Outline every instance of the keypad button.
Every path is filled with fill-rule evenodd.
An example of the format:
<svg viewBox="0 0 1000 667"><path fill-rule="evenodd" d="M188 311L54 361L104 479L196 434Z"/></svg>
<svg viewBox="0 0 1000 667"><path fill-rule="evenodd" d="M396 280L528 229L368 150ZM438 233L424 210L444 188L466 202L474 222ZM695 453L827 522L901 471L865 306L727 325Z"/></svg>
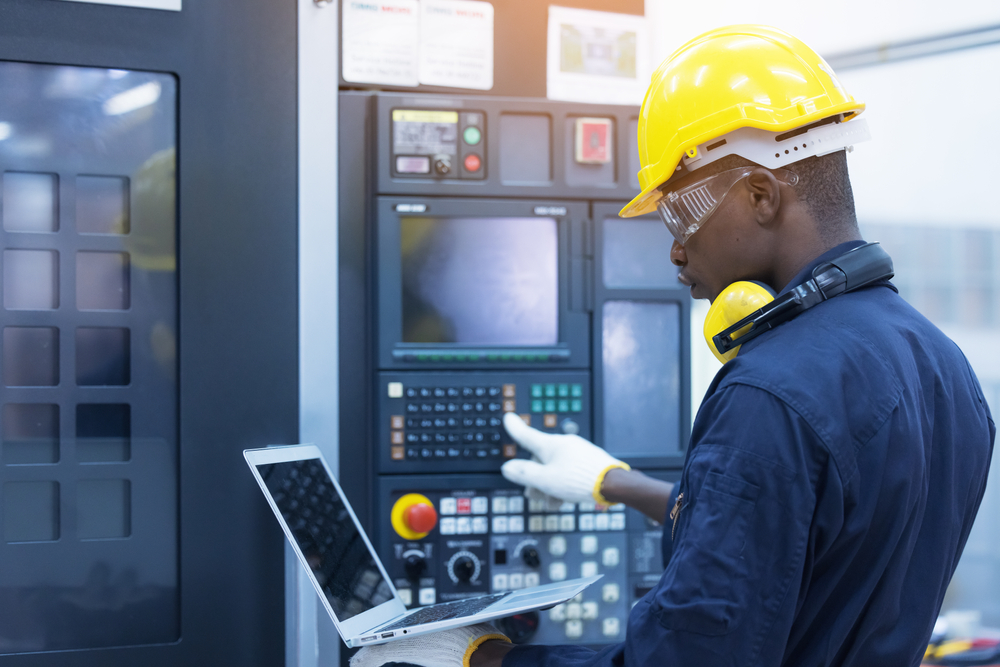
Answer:
<svg viewBox="0 0 1000 667"><path fill-rule="evenodd" d="M581 577L588 577L595 576L598 571L598 566L597 562L593 561L586 561L581 564Z"/></svg>
<svg viewBox="0 0 1000 667"><path fill-rule="evenodd" d="M625 514L615 513L610 515L610 530L625 530Z"/></svg>
<svg viewBox="0 0 1000 667"><path fill-rule="evenodd" d="M492 520L492 532L499 534L508 533L508 517L504 516L494 516Z"/></svg>
<svg viewBox="0 0 1000 667"><path fill-rule="evenodd" d="M470 387L463 387L461 393L462 396L467 398L475 396L475 390Z"/></svg>
<svg viewBox="0 0 1000 667"><path fill-rule="evenodd" d="M456 458L460 457L461 451L457 448L453 447L449 447L447 451L448 458Z"/></svg>
<svg viewBox="0 0 1000 667"><path fill-rule="evenodd" d="M500 412L502 408L502 404L498 402L490 402L487 407L489 411L495 413Z"/></svg>
<svg viewBox="0 0 1000 667"><path fill-rule="evenodd" d="M481 402L477 402L475 405L475 411L481 413L486 411L487 405L486 403Z"/></svg>
<svg viewBox="0 0 1000 667"><path fill-rule="evenodd" d="M462 419L462 424L464 428L470 428L474 427L476 422L475 418L471 417L466 417Z"/></svg>
<svg viewBox="0 0 1000 667"><path fill-rule="evenodd" d="M562 413L566 413L570 411L570 404L569 400L562 399L558 401L557 406L557 412Z"/></svg>
<svg viewBox="0 0 1000 667"><path fill-rule="evenodd" d="M593 620L599 617L599 606L597 602L592 601L582 602L582 619L587 620Z"/></svg>
<svg viewBox="0 0 1000 667"><path fill-rule="evenodd" d="M408 403L406 406L406 411L409 413L418 413L420 410L420 405L413 403Z"/></svg>
<svg viewBox="0 0 1000 667"><path fill-rule="evenodd" d="M416 388L408 387L405 390L405 396L408 398L415 398L420 394Z"/></svg>
<svg viewBox="0 0 1000 667"><path fill-rule="evenodd" d="M570 401L570 412L578 413L582 411L582 400L578 399L574 399Z"/></svg>
<svg viewBox="0 0 1000 667"><path fill-rule="evenodd" d="M490 447L489 450L489 456L495 458L500 457L502 453L502 449L499 447Z"/></svg>
<svg viewBox="0 0 1000 667"><path fill-rule="evenodd" d="M556 406L557 404L556 400L550 399L545 401L545 412L551 413L556 412ZM426 405L421 407L427 407Z"/></svg>
<svg viewBox="0 0 1000 667"><path fill-rule="evenodd" d="M449 443L457 444L462 441L461 434L455 433L449 433L447 437Z"/></svg>
<svg viewBox="0 0 1000 667"><path fill-rule="evenodd" d="M475 434L471 433L465 433L464 435L463 433L463 438L464 442L468 443L472 443L475 442Z"/></svg>
<svg viewBox="0 0 1000 667"><path fill-rule="evenodd" d="M543 412L543 408L544 404L543 400L537 399L531 401L531 413L539 413Z"/></svg>
<svg viewBox="0 0 1000 667"><path fill-rule="evenodd" d="M418 458L420 454L418 449L414 447L408 447L406 450L406 457L409 459L414 459Z"/></svg>
<svg viewBox="0 0 1000 667"><path fill-rule="evenodd" d="M573 397L582 397L583 393L581 384L572 384L570 388L570 395Z"/></svg>
<svg viewBox="0 0 1000 667"><path fill-rule="evenodd" d="M409 418L405 420L405 425L407 429L419 428L419 420L414 418Z"/></svg>
<svg viewBox="0 0 1000 667"><path fill-rule="evenodd" d="M501 434L499 433L492 433L489 437L490 441L495 443L499 443L501 440Z"/></svg>
<svg viewBox="0 0 1000 667"><path fill-rule="evenodd" d="M446 395L450 398L455 398L459 397L460 393L459 388L449 387L446 391Z"/></svg>
<svg viewBox="0 0 1000 667"><path fill-rule="evenodd" d="M581 620L568 620L565 627L566 633L566 637L569 639L576 639L581 637L583 633L583 625Z"/></svg>
<svg viewBox="0 0 1000 667"><path fill-rule="evenodd" d="M433 453L431 449L427 448L422 448L420 451L421 458L428 459L432 457Z"/></svg>
<svg viewBox="0 0 1000 667"><path fill-rule="evenodd" d="M559 384L557 387L557 396L561 398L565 398L569 396L570 389L568 384Z"/></svg>
<svg viewBox="0 0 1000 667"><path fill-rule="evenodd" d="M508 525L509 527L509 532L514 533L520 533L524 532L524 523L523 516L510 516Z"/></svg>
<svg viewBox="0 0 1000 667"><path fill-rule="evenodd" d="M523 496L513 496L508 499L508 511L511 513L522 513L524 510L524 500Z"/></svg>
<svg viewBox="0 0 1000 667"><path fill-rule="evenodd" d="M485 428L488 423L487 419L480 417L475 418L474 424L476 428Z"/></svg>
<svg viewBox="0 0 1000 667"><path fill-rule="evenodd" d="M488 454L487 450L482 448L476 450L476 457L482 459L483 459L487 458Z"/></svg>
<svg viewBox="0 0 1000 667"><path fill-rule="evenodd" d="M545 397L550 398L556 397L557 388L555 384L548 384L544 386L544 393Z"/></svg>
<svg viewBox="0 0 1000 667"><path fill-rule="evenodd" d="M495 417L491 417L489 420L489 426L495 428L499 428L502 424L502 419Z"/></svg>
<svg viewBox="0 0 1000 667"><path fill-rule="evenodd" d="M433 405L429 403L425 403L420 405L420 411L423 413L429 413L433 411Z"/></svg>
<svg viewBox="0 0 1000 667"><path fill-rule="evenodd" d="M581 618L582 614L582 604L575 602L571 602L566 604L566 618L569 620L576 620Z"/></svg>
<svg viewBox="0 0 1000 667"><path fill-rule="evenodd" d="M605 549L602 554L602 564L606 567L614 567L618 565L620 561L620 553L617 547L610 547Z"/></svg>
<svg viewBox="0 0 1000 667"><path fill-rule="evenodd" d="M492 510L494 514L506 514L507 510L508 500L506 496L495 496L492 500Z"/></svg>
<svg viewBox="0 0 1000 667"><path fill-rule="evenodd" d="M618 636L620 629L620 622L618 618L614 617L603 619L602 626L602 631L605 636L611 637Z"/></svg>
<svg viewBox="0 0 1000 667"><path fill-rule="evenodd" d="M498 573L493 575L492 585L494 592L501 592L507 590L508 586L508 575L505 573Z"/></svg>
<svg viewBox="0 0 1000 667"><path fill-rule="evenodd" d="M620 589L617 583L610 583L604 585L602 588L602 599L604 602L611 603L617 602L620 597Z"/></svg>
<svg viewBox="0 0 1000 667"><path fill-rule="evenodd" d="M424 434L420 434L420 438L421 442L426 443L432 442L433 438L432 434L426 433L422 433Z"/></svg>
<svg viewBox="0 0 1000 667"><path fill-rule="evenodd" d="M455 403L451 403L447 404L447 412L450 413L454 413L452 414L459 412L460 408L459 404Z"/></svg>
<svg viewBox="0 0 1000 667"><path fill-rule="evenodd" d="M536 572L529 572L524 574L524 581L525 587L531 587L539 585L540 581L540 575Z"/></svg>
<svg viewBox="0 0 1000 667"><path fill-rule="evenodd" d="M447 420L442 418L438 418L433 420L433 426L439 429L447 427Z"/></svg>
<svg viewBox="0 0 1000 667"><path fill-rule="evenodd" d="M434 397L441 398L445 397L446 395L446 390L443 388L435 388L434 387L433 392Z"/></svg>
<svg viewBox="0 0 1000 667"><path fill-rule="evenodd" d="M586 535L581 538L581 553L588 555L596 554L598 549L598 540L596 536L592 535ZM583 522L581 517L581 519L581 525Z"/></svg>
<svg viewBox="0 0 1000 667"><path fill-rule="evenodd" d="M502 388L494 386L488 388L488 396L492 397L496 397L500 396L502 392Z"/></svg>
<svg viewBox="0 0 1000 667"><path fill-rule="evenodd" d="M514 590L519 589L524 587L524 575L521 573L510 573L510 588Z"/></svg>
<svg viewBox="0 0 1000 667"><path fill-rule="evenodd" d="M447 450L444 448L435 448L434 453L434 458L447 458Z"/></svg>
<svg viewBox="0 0 1000 667"><path fill-rule="evenodd" d="M475 442L482 443L486 441L486 434L485 434L481 432L477 432L474 434L474 438Z"/></svg>
<svg viewBox="0 0 1000 667"><path fill-rule="evenodd" d="M599 531L609 530L609 523L610 523L608 514L604 513L600 513L595 516L595 529Z"/></svg>
<svg viewBox="0 0 1000 667"><path fill-rule="evenodd" d="M420 442L420 435L413 433L407 433L406 436L406 442L413 444Z"/></svg>
<svg viewBox="0 0 1000 667"><path fill-rule="evenodd" d="M470 412L474 411L475 407L475 404L468 402L461 404L461 408L463 412Z"/></svg>
<svg viewBox="0 0 1000 667"><path fill-rule="evenodd" d="M446 434L438 433L436 434L435 435L435 442L439 443L443 443L447 442Z"/></svg>
<svg viewBox="0 0 1000 667"><path fill-rule="evenodd" d="M418 594L419 604L423 606L428 605L436 604L436 590L433 588L420 588Z"/></svg>
<svg viewBox="0 0 1000 667"><path fill-rule="evenodd" d="M447 411L447 404L438 402L434 404L434 412L443 413Z"/></svg>
<svg viewBox="0 0 1000 667"><path fill-rule="evenodd" d="M419 388L419 395L423 398L428 398L432 397L433 393L430 388Z"/></svg>
<svg viewBox="0 0 1000 667"><path fill-rule="evenodd" d="M560 604L553 607L549 612L550 620L554 622L559 623L566 621L566 604Z"/></svg>
<svg viewBox="0 0 1000 667"><path fill-rule="evenodd" d="M551 563L549 567L549 578L553 581L562 581L566 579L567 573L566 563L560 561L558 562Z"/></svg>
<svg viewBox="0 0 1000 667"><path fill-rule="evenodd" d="M489 502L487 497L483 496L476 496L471 499L471 512L474 514L487 514Z"/></svg>
<svg viewBox="0 0 1000 667"><path fill-rule="evenodd" d="M475 396L478 397L485 397L487 394L487 389L484 387L476 387L475 390Z"/></svg>
<svg viewBox="0 0 1000 667"><path fill-rule="evenodd" d="M532 384L530 388L530 394L532 398L543 398L543 386L540 384Z"/></svg>
<svg viewBox="0 0 1000 667"><path fill-rule="evenodd" d="M433 428L434 424L434 420L429 418L424 418L420 420L420 427L423 429L428 429Z"/></svg>
<svg viewBox="0 0 1000 667"><path fill-rule="evenodd" d="M560 535L556 535L549 539L548 548L550 554L556 557L561 557L566 554L567 546L566 538Z"/></svg>

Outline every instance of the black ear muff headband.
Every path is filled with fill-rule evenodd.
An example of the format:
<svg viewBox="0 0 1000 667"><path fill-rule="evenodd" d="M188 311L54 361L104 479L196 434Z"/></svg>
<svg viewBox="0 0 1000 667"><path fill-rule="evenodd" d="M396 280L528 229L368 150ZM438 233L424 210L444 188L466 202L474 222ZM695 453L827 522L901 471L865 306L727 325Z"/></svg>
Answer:
<svg viewBox="0 0 1000 667"><path fill-rule="evenodd" d="M723 354L736 347L795 317L804 311L827 299L891 278L894 274L892 260L878 243L868 243L817 266L813 271L810 279L715 335L712 340L719 352ZM747 331L734 338L735 333L747 327L751 325Z"/></svg>

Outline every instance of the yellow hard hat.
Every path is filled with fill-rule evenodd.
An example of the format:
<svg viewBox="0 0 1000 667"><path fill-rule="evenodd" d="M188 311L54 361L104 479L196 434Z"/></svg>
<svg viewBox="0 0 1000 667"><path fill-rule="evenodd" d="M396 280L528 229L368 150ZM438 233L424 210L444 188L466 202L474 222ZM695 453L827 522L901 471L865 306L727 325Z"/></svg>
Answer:
<svg viewBox="0 0 1000 667"><path fill-rule="evenodd" d="M626 218L653 211L660 196L659 187L678 171L681 164L693 170L729 154L736 154L773 169L814 155L830 153L868 138L864 122L843 123L862 112L865 106L847 93L831 68L815 51L793 36L772 27L756 25L736 25L709 31L680 47L654 73L641 108L637 136L641 168L638 174L641 193L619 213ZM822 133L806 140L791 131L833 118L838 123L816 128Z"/></svg>

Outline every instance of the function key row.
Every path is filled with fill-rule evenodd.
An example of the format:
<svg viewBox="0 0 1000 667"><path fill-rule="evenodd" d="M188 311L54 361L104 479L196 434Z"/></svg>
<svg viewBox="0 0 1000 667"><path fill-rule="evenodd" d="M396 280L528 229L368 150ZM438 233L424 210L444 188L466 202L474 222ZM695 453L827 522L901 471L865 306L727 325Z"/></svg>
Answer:
<svg viewBox="0 0 1000 667"><path fill-rule="evenodd" d="M407 418L405 424L407 429L435 429L474 428L481 429L489 427L492 428L499 428L503 421L498 417L437 417L433 418L427 417L422 418Z"/></svg>
<svg viewBox="0 0 1000 667"><path fill-rule="evenodd" d="M530 387L530 394L532 398L582 398L583 394L583 388L582 384L559 384L552 383L548 384L532 384Z"/></svg>
<svg viewBox="0 0 1000 667"><path fill-rule="evenodd" d="M483 447L406 447L405 452L405 457L410 460L447 459L487 459L510 458L511 454L504 447L497 445Z"/></svg>
<svg viewBox="0 0 1000 667"><path fill-rule="evenodd" d="M423 444L476 444L499 443L503 440L500 432L468 432L464 433L405 433L405 443L410 445ZM403 444L395 441L391 444Z"/></svg>
<svg viewBox="0 0 1000 667"><path fill-rule="evenodd" d="M515 393L515 385L503 385L505 386L473 387L407 387L404 392L405 398L416 399L465 398L486 398L513 397Z"/></svg>
<svg viewBox="0 0 1000 667"><path fill-rule="evenodd" d="M407 414L445 414L468 413L498 413L505 410L505 408L511 408L506 411L514 411L514 401L509 401L510 405L506 406L502 403L497 401L460 402L444 402L413 403L406 403L406 410Z"/></svg>
<svg viewBox="0 0 1000 667"><path fill-rule="evenodd" d="M533 399L531 402L531 413L578 413L582 411L583 405L581 399Z"/></svg>

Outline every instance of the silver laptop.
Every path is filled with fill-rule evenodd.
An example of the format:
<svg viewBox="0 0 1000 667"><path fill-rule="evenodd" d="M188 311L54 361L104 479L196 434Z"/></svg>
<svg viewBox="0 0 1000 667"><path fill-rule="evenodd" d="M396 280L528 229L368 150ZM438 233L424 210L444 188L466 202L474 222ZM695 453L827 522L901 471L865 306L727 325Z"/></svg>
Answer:
<svg viewBox="0 0 1000 667"><path fill-rule="evenodd" d="M504 593L476 597L407 610L341 489L331 474L318 448L312 444L244 450L244 456L340 635L348 647L371 645L496 619L565 602L599 579L602 575L547 584Z"/></svg>

